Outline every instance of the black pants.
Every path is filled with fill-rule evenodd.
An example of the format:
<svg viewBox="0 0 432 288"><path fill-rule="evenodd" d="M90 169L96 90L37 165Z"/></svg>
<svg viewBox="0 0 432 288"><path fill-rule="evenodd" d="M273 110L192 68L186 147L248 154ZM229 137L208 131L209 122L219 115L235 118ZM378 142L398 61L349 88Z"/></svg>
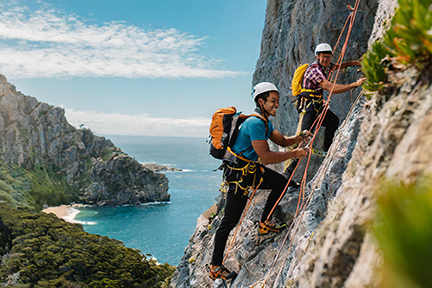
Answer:
<svg viewBox="0 0 432 288"><path fill-rule="evenodd" d="M324 151L328 151L332 143L334 135L338 127L339 123L339 119L332 111L328 110L322 123L325 128ZM304 114L301 126L302 131L306 130L310 130L313 124L319 115L314 111L309 111ZM317 124L316 122L314 129L316 128Z"/></svg>
<svg viewBox="0 0 432 288"><path fill-rule="evenodd" d="M247 196L243 195L243 190L238 189L236 193L236 184L230 184L226 197L226 202L224 211L224 215L215 236L214 243L214 249L211 264L218 266L222 264L225 247L230 232L237 224L241 217L247 201ZM264 167L264 173L262 174L258 171L257 173L263 175L263 181L259 187L261 189L272 189L272 190L267 199L261 219L263 223L268 217L271 211L284 189L287 183L287 179L280 174L268 168ZM235 179L237 173L235 172L227 177L227 180ZM242 183L253 180L248 179L244 179Z"/></svg>
<svg viewBox="0 0 432 288"><path fill-rule="evenodd" d="M332 111L328 110L322 123L325 128L324 151L328 151L332 143L334 135L338 127L339 123L339 119ZM319 115L314 111L309 111L304 114L301 125L301 131L310 130L315 121ZM292 162L286 171L288 175L291 175L299 160L297 159ZM314 129L315 129L317 125L315 122Z"/></svg>

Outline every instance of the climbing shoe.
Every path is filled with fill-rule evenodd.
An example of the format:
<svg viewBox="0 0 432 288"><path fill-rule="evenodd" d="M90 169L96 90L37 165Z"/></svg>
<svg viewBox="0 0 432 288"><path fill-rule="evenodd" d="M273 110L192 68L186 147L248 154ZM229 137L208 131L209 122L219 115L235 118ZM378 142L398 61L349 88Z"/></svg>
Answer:
<svg viewBox="0 0 432 288"><path fill-rule="evenodd" d="M237 275L238 274L234 271L230 272L226 267L222 265L220 266L213 266L216 267L212 269L210 266L206 265L206 268L209 273L210 278L214 280L219 279L227 280L230 279L235 278Z"/></svg>
<svg viewBox="0 0 432 288"><path fill-rule="evenodd" d="M258 229L259 235L261 235L261 236L269 234L271 232L275 233L279 233L286 229L287 227L288 226L284 223L277 223L279 224L274 223L266 224L263 222L259 222Z"/></svg>

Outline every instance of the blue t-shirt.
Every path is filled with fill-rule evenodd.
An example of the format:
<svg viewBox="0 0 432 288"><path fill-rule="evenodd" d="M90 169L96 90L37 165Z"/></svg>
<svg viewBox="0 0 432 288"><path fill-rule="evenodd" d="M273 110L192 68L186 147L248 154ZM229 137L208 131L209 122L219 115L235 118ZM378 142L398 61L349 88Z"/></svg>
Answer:
<svg viewBox="0 0 432 288"><path fill-rule="evenodd" d="M259 157L256 153L252 146L252 141L259 140L268 140L270 135L274 130L274 129L270 120L268 120L268 131L266 136L265 130L266 132L265 122L261 119L255 116L251 116L242 123L240 127L238 136L235 143L232 148L232 151L237 154L238 154L246 150L241 156L248 159L253 161L257 161Z"/></svg>

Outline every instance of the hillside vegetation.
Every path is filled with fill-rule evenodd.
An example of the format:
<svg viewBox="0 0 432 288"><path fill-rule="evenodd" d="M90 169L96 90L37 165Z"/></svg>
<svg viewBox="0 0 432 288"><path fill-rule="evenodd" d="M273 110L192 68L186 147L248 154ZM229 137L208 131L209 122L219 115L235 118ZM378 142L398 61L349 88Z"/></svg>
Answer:
<svg viewBox="0 0 432 288"><path fill-rule="evenodd" d="M127 248L120 241L84 232L81 225L68 223L51 214L29 212L27 209L15 209L1 203L0 208L0 253L2 257L0 268L0 281L5 285L20 287L87 287L92 288L113 287L163 287L166 280L170 277L174 268L167 264L163 265L158 265L155 260L149 259L138 250Z"/></svg>
<svg viewBox="0 0 432 288"><path fill-rule="evenodd" d="M5 163L0 160L0 200L12 207L28 208L32 211L40 211L44 205L55 206L65 203L69 203L77 199L72 192L70 186L66 184L65 178L54 171L49 169L45 166L36 166L29 170L24 169L15 164Z"/></svg>

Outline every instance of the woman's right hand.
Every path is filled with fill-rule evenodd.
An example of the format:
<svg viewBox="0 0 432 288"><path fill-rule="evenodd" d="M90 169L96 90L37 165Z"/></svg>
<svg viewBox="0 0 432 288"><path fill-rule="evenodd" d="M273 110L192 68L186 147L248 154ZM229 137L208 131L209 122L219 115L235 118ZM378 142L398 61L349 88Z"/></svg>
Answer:
<svg viewBox="0 0 432 288"><path fill-rule="evenodd" d="M294 158L299 158L299 159L307 156L308 154L309 149L304 147L302 148L297 148L292 151L296 153L295 154Z"/></svg>

